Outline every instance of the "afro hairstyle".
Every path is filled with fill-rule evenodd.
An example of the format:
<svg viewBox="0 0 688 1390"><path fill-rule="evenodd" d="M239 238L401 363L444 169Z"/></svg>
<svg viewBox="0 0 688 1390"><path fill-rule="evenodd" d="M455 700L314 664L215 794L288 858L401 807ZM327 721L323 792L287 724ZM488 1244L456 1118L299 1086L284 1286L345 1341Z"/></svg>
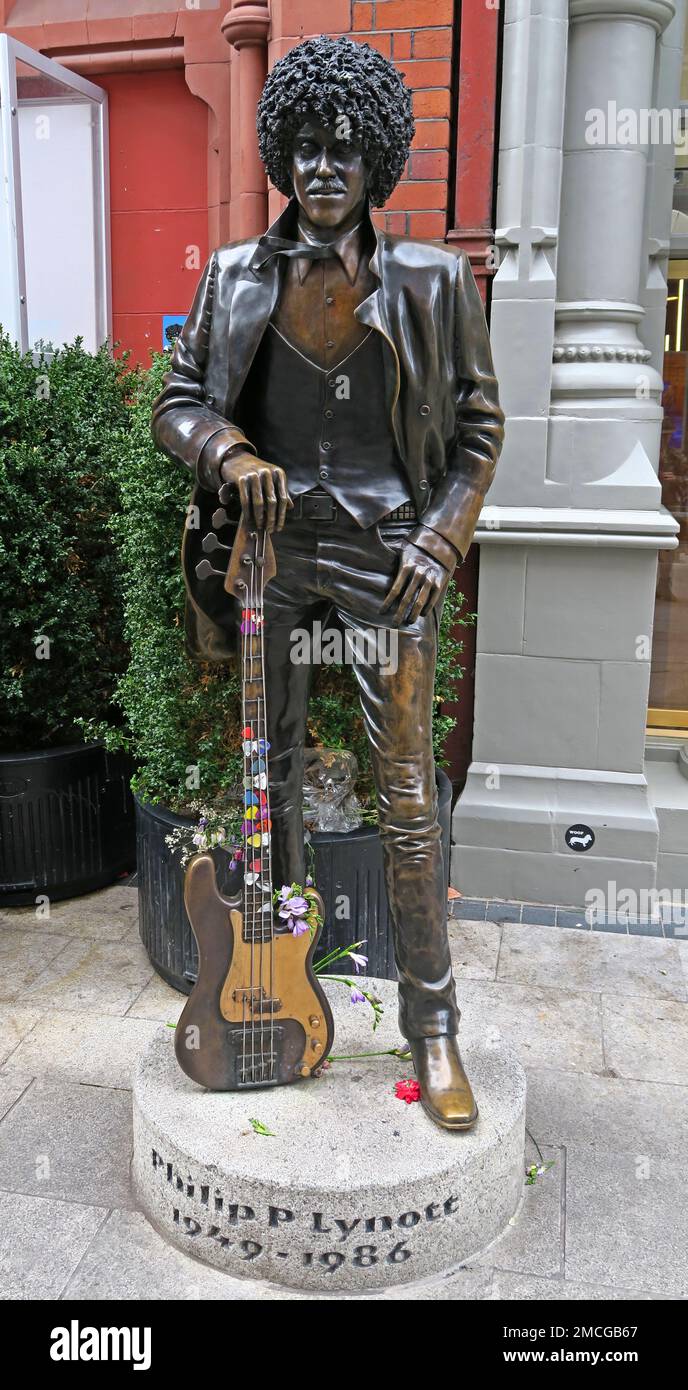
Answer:
<svg viewBox="0 0 688 1390"><path fill-rule="evenodd" d="M294 191L291 176L294 138L307 116L315 117L324 125L334 125L344 117L349 119L352 138L359 144L370 175L369 196L373 207L380 207L386 202L403 173L414 131L411 95L393 64L367 44L357 43L345 37L335 39L321 36L302 41L275 64L266 81L258 107L257 124L260 155L271 181L281 193L291 197Z"/></svg>

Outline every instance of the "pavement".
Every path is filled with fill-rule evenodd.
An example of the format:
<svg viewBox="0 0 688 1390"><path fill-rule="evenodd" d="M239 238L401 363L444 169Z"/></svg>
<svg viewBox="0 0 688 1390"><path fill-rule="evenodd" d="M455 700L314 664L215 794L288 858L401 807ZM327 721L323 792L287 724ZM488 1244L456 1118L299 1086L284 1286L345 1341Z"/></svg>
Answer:
<svg viewBox="0 0 688 1390"><path fill-rule="evenodd" d="M685 1158L688 1135L688 941L596 933L556 927L450 919L449 928L460 1004L466 1020L497 1029L514 1044L528 1077L528 1160L551 1165L526 1191L520 1216L487 1252L447 1275L373 1295L398 1300L672 1300L688 1298L688 1204L685 1200ZM87 897L52 905L48 917L30 907L0 913L0 1299L298 1300L307 1295L215 1271L166 1243L137 1208L130 1187L132 1070L140 1049L161 1026L175 1023L185 1000L154 973L138 937L136 888L117 885ZM362 1012L361 1052L374 1046ZM395 1061L380 1057L365 1064L385 1069Z"/></svg>

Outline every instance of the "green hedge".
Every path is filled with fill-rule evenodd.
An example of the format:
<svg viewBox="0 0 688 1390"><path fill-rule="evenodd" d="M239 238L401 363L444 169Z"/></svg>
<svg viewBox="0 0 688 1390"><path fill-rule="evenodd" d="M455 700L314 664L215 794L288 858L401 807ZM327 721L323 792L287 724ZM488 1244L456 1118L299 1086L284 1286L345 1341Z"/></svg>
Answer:
<svg viewBox="0 0 688 1390"><path fill-rule="evenodd" d="M110 707L114 684L126 666L120 569L108 520L118 498L117 476L129 429L122 362L115 361L105 349L93 355L84 351L80 341L39 362L21 352L0 330L0 688L0 748L5 751L27 751L81 740L80 719L103 715Z"/></svg>
<svg viewBox="0 0 688 1390"><path fill-rule="evenodd" d="M184 469L171 463L154 445L150 430L152 404L170 360L159 353L149 370L132 377L128 445L118 465L119 506L110 523L119 551L125 594L125 631L131 654L130 663L119 679L115 696L129 732L125 741L117 728L93 728L111 748L124 744L131 751L137 767L133 787L144 800L163 802L175 812L222 805L242 774L239 747L240 686L236 671L191 661L184 650L184 587L180 559L180 543L190 492L190 478Z"/></svg>

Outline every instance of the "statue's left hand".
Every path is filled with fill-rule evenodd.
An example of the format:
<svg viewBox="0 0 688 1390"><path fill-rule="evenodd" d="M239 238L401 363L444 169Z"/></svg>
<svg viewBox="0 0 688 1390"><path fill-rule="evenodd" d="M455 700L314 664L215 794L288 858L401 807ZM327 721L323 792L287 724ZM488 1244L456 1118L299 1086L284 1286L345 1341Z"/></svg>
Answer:
<svg viewBox="0 0 688 1390"><path fill-rule="evenodd" d="M400 564L397 575L381 607L383 612L399 600L392 615L395 621L412 623L420 616L429 614L443 595L451 577L450 572L439 562L411 542L407 542L401 551Z"/></svg>

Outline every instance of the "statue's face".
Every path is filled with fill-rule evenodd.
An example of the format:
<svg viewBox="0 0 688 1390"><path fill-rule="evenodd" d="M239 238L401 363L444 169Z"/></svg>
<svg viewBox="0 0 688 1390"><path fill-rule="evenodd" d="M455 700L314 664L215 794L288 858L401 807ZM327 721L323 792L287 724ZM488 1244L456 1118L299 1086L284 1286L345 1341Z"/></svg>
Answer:
<svg viewBox="0 0 688 1390"><path fill-rule="evenodd" d="M340 138L334 127L323 126L314 121L306 120L294 138L292 176L296 197L308 221L316 228L330 229L348 222L354 226L355 214L363 208L368 184L368 172L359 146L353 141Z"/></svg>

